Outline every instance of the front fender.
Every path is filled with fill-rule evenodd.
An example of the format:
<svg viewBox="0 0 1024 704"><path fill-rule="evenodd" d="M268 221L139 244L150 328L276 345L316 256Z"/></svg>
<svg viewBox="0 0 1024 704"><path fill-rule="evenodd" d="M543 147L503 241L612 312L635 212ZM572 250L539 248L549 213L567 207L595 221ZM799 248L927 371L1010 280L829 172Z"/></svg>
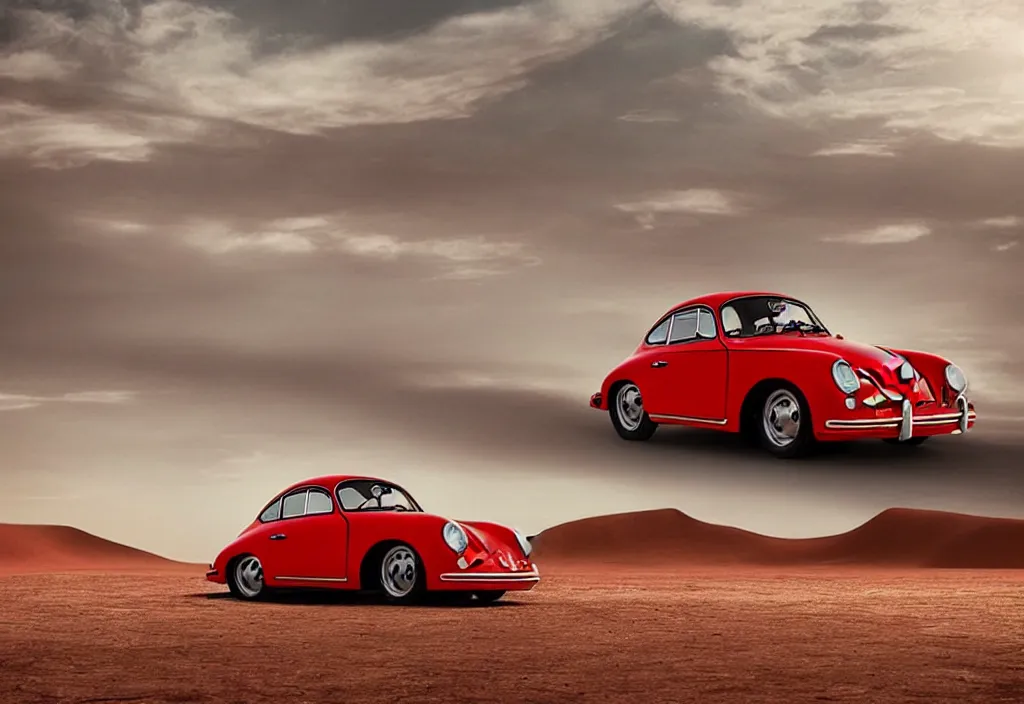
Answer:
<svg viewBox="0 0 1024 704"><path fill-rule="evenodd" d="M727 399L727 430L739 431L744 404L754 390L764 388L771 384L784 382L796 387L803 395L808 405L815 434L825 429L824 420L843 407L845 396L836 386L831 375L832 365L841 357L835 353L818 350L750 350L730 351L729 388Z"/></svg>

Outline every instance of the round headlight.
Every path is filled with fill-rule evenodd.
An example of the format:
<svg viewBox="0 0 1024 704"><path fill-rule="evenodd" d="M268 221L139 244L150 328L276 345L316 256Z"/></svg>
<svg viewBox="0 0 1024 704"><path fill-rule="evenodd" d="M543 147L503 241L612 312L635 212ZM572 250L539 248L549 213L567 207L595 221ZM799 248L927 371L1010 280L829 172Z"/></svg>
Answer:
<svg viewBox="0 0 1024 704"><path fill-rule="evenodd" d="M463 528L458 524L450 520L444 527L442 532L443 538L448 547L461 556L468 546L468 538Z"/></svg>
<svg viewBox="0 0 1024 704"><path fill-rule="evenodd" d="M968 383L964 373L957 365L950 363L945 369L945 378L947 383L952 389L958 393L962 393L966 388Z"/></svg>
<svg viewBox="0 0 1024 704"><path fill-rule="evenodd" d="M898 370L898 375L901 381L908 382L913 380L915 375L914 370L909 361L904 361L900 366Z"/></svg>
<svg viewBox="0 0 1024 704"><path fill-rule="evenodd" d="M860 386L860 381L850 365L844 360L840 359L835 362L832 367L832 376L835 383L840 390L847 394L851 394L858 390Z"/></svg>
<svg viewBox="0 0 1024 704"><path fill-rule="evenodd" d="M514 531L517 540L524 554L524 556L528 557L532 550L532 546L528 540L517 530Z"/></svg>

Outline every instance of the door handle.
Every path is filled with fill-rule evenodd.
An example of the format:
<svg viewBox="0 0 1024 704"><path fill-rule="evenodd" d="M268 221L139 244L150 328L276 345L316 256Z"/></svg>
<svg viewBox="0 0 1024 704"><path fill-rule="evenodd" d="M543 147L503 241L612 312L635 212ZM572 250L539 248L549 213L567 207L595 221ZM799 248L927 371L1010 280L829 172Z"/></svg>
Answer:
<svg viewBox="0 0 1024 704"><path fill-rule="evenodd" d="M651 367L656 368L660 368L668 366L668 362L663 360L659 360L651 363Z"/></svg>
<svg viewBox="0 0 1024 704"><path fill-rule="evenodd" d="M279 534L274 534L270 536L270 540L282 540L286 539L286 535L282 533L277 533Z"/></svg>

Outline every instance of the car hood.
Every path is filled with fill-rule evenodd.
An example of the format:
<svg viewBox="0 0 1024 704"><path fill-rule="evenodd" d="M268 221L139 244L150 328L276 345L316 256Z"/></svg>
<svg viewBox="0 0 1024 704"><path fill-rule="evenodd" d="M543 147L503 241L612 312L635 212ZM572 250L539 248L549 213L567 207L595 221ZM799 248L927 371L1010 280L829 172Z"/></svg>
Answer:
<svg viewBox="0 0 1024 704"><path fill-rule="evenodd" d="M902 363L901 359L892 353L879 347L835 337L815 335L801 335L797 333L782 334L744 339L743 349L811 351L831 353L846 360L854 367L863 367L871 369L885 368L890 369Z"/></svg>
<svg viewBox="0 0 1024 704"><path fill-rule="evenodd" d="M461 526L478 541L480 545L486 552L491 553L497 550L510 547L507 542L486 527L470 521L457 521Z"/></svg>

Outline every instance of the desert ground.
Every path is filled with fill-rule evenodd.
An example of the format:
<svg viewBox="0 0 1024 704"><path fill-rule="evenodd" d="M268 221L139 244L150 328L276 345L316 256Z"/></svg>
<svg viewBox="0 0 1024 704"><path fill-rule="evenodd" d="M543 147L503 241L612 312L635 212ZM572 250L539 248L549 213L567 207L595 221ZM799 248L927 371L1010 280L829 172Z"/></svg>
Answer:
<svg viewBox="0 0 1024 704"><path fill-rule="evenodd" d="M837 568L678 568L648 573L598 566L542 567L543 580L537 588L486 607L392 607L361 596L313 595L255 604L237 602L196 573L174 570L108 574L94 572L0 576L0 701L13 703L101 702L439 702L1024 702L1024 572L1013 570L901 570Z"/></svg>

